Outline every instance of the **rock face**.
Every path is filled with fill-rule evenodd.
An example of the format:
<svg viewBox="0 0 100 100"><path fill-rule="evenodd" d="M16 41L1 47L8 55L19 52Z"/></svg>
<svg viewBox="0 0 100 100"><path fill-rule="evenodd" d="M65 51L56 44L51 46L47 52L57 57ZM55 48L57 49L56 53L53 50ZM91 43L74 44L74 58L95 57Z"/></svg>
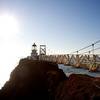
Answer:
<svg viewBox="0 0 100 100"><path fill-rule="evenodd" d="M96 78L90 77L86 75L73 74L68 77L66 77L66 76L61 69L59 69L57 64L49 62L41 61L36 61L26 59L22 59L21 61L20 59L19 65L13 70L11 74L10 79L4 86L0 92L0 100L21 100L25 99L26 100L100 100L100 78Z"/></svg>
<svg viewBox="0 0 100 100"><path fill-rule="evenodd" d="M56 88L60 82L67 79L67 78L63 72L62 70L58 69L58 68L57 64L49 62L28 60L29 59L22 59L19 63L19 64L14 70L11 74L10 79L4 86L1 91L0 94L0 100L2 99L3 100L5 99L10 100L24 100L22 99L31 100L54 100L54 93Z"/></svg>
<svg viewBox="0 0 100 100"><path fill-rule="evenodd" d="M91 77L90 77L86 75L77 74L73 74L69 76L68 80L65 81L61 83L60 84L57 89L56 92L56 100L100 100L100 78L96 78L98 79Z"/></svg>

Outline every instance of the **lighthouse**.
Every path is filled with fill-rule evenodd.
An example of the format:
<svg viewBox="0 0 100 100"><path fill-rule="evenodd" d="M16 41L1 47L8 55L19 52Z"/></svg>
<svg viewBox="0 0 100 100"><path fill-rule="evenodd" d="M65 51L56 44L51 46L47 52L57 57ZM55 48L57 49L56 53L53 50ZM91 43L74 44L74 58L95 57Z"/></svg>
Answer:
<svg viewBox="0 0 100 100"><path fill-rule="evenodd" d="M32 46L31 58L34 60L37 60L38 56L37 49L37 45L34 43Z"/></svg>

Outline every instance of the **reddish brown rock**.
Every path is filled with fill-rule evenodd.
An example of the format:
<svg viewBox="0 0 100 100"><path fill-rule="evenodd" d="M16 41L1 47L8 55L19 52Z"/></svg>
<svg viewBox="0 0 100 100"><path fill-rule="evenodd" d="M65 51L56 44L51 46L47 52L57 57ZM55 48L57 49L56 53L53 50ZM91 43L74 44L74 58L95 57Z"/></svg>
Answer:
<svg viewBox="0 0 100 100"><path fill-rule="evenodd" d="M48 62L42 61L35 61L26 59L22 59L19 63L17 67L13 70L11 74L10 79L4 86L0 92L0 100L24 100L22 99L29 100L100 100L100 78L95 78L85 75L77 74L73 74L68 77L70 78L67 78L63 71L60 69L59 69L57 64L55 63Z"/></svg>
<svg viewBox="0 0 100 100"><path fill-rule="evenodd" d="M100 84L100 80L98 77L98 79L85 75L75 74L71 74L73 75L70 75L68 80L66 80L59 85L56 91L56 93L55 100L97 100L95 99L100 100L100 86L99 82Z"/></svg>
<svg viewBox="0 0 100 100"><path fill-rule="evenodd" d="M14 70L11 74L10 79L4 86L1 91L0 94L0 100L24 100L22 99L29 100L54 100L54 92L56 88L59 84L59 83L67 78L65 74L64 74L62 70L58 69L58 65L54 63L42 61L35 61L26 59L22 59L19 63L19 64Z"/></svg>

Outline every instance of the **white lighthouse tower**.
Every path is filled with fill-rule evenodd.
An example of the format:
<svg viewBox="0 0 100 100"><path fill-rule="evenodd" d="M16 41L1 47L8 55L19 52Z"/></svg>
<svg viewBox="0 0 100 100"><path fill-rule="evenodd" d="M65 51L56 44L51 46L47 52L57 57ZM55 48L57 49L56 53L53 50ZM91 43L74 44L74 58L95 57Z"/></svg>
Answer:
<svg viewBox="0 0 100 100"><path fill-rule="evenodd" d="M37 60L38 56L37 49L37 45L34 43L32 46L31 58L34 60Z"/></svg>

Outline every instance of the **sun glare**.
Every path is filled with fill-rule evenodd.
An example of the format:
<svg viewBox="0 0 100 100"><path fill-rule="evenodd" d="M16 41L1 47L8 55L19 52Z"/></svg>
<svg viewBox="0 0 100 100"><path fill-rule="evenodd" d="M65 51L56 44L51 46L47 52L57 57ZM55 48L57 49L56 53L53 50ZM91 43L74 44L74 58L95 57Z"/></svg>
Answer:
<svg viewBox="0 0 100 100"><path fill-rule="evenodd" d="M17 38L17 34L19 31L18 23L17 19L13 16L6 14L2 14L4 15L0 15L0 47L1 45L0 49L1 47L0 52L0 89L9 78L10 72L14 69L15 65L14 67L15 63L19 60L17 60L21 50L21 43L17 42L19 41Z"/></svg>
<svg viewBox="0 0 100 100"><path fill-rule="evenodd" d="M9 38L10 37L14 35L18 32L18 23L15 17L13 16L9 16L11 15L3 14L5 15L0 15L0 36L4 38L5 37Z"/></svg>

